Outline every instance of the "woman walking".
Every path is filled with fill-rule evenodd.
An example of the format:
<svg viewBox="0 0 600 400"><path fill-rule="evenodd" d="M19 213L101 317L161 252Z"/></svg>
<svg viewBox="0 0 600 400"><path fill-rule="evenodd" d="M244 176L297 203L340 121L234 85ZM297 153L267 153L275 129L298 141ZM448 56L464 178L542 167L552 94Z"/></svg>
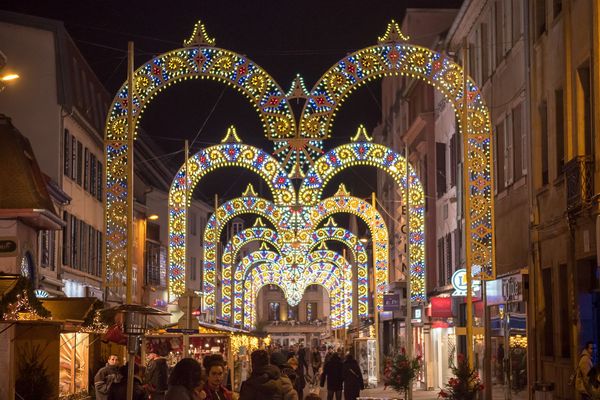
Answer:
<svg viewBox="0 0 600 400"><path fill-rule="evenodd" d="M353 354L348 353L345 358L343 365L344 394L345 400L356 400L360 393L360 391L364 389L364 383L362 375L358 363L352 355Z"/></svg>
<svg viewBox="0 0 600 400"><path fill-rule="evenodd" d="M202 369L200 365L195 359L189 358L184 358L176 364L171 373L168 383L168 389L165 396L165 400L204 400L206 397L206 393L202 391Z"/></svg>

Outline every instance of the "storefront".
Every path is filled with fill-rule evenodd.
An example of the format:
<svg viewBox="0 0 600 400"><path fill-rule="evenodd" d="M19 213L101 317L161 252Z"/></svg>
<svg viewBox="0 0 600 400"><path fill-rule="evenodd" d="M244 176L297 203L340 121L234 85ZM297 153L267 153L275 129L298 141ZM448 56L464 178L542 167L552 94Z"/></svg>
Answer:
<svg viewBox="0 0 600 400"><path fill-rule="evenodd" d="M426 354L427 376L426 380L428 388L442 388L448 381L452 375L451 364L456 362L457 348L455 326L455 314L453 304L453 298L447 294L442 296L430 298L430 304L427 310L427 314L429 317L429 336L426 347Z"/></svg>
<svg viewBox="0 0 600 400"><path fill-rule="evenodd" d="M526 291L528 275L520 272L499 278L486 284L486 297L490 320L489 332L491 339L491 378L493 398L521 399L527 397L527 338Z"/></svg>

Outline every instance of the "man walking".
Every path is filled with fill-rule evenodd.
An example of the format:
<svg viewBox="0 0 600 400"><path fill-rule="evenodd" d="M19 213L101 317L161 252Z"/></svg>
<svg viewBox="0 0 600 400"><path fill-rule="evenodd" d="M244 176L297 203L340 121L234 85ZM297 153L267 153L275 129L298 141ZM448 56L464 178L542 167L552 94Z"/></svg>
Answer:
<svg viewBox="0 0 600 400"><path fill-rule="evenodd" d="M337 352L333 352L329 358L325 363L323 369L323 373L321 374L320 385L322 388L325 384L325 380L327 380L327 400L332 400L335 395L336 400L342 400L343 378L343 364L340 357Z"/></svg>
<svg viewBox="0 0 600 400"><path fill-rule="evenodd" d="M146 355L148 361L144 378L145 387L149 395L150 400L164 400L165 395L168 388L168 369L167 360L159 355L156 351L152 351Z"/></svg>
<svg viewBox="0 0 600 400"><path fill-rule="evenodd" d="M576 373L576 389L581 396L581 400L587 400L591 399L591 398L586 388L586 384L588 379L588 375L593 366L592 356L593 356L594 345L592 341L588 341L585 346L580 356Z"/></svg>
<svg viewBox="0 0 600 400"><path fill-rule="evenodd" d="M94 385L97 400L107 400L109 391L113 383L117 383L121 380L121 376L119 372L118 356L113 354L109 356L106 366L102 367L96 374L94 378Z"/></svg>

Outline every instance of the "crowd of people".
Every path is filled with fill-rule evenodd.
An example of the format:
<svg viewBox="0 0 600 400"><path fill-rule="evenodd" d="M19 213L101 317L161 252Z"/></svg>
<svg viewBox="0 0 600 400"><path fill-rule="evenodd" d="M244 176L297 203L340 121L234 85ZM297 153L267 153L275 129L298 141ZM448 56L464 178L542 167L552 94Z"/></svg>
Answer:
<svg viewBox="0 0 600 400"><path fill-rule="evenodd" d="M345 400L356 400L364 386L362 374L357 362L350 353L344 355L342 349L335 351L330 347L323 356L317 347L309 351L301 345L290 349L284 349L276 347L256 350L251 353L251 371L249 376L241 385L239 393L234 393L225 386L228 371L226 362L220 354L211 354L204 357L201 363L192 358L182 358L170 372L165 358L156 353L147 353L147 365L142 377L138 364L134 365L133 400L140 400L272 400L320 400L320 388L326 386L328 400L341 400L343 393ZM126 400L128 377L128 365L118 366L118 356L111 354L106 365L97 372L94 381L97 400Z"/></svg>

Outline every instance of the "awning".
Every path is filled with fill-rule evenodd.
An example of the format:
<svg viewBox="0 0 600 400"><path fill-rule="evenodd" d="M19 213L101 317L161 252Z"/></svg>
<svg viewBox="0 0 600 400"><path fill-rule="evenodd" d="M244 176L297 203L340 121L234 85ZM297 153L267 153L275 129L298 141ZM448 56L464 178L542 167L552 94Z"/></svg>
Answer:
<svg viewBox="0 0 600 400"><path fill-rule="evenodd" d="M53 320L72 321L70 322L82 323L85 321L89 314L93 310L94 305L99 299L92 297L85 297L75 298L64 297L60 298L48 298L40 299L44 307L50 311L52 316Z"/></svg>
<svg viewBox="0 0 600 400"><path fill-rule="evenodd" d="M0 275L0 299L13 290L17 284L20 277L19 275Z"/></svg>

